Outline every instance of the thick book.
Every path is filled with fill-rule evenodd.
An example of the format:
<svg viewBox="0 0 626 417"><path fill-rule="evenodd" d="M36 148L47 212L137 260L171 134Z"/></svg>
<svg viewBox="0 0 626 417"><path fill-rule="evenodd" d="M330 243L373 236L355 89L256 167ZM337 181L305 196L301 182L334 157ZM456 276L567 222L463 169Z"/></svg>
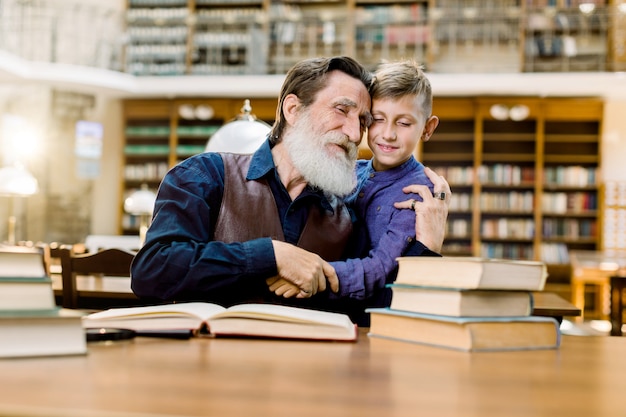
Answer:
<svg viewBox="0 0 626 417"><path fill-rule="evenodd" d="M398 273L395 282L399 284L470 289L497 289L539 291L543 290L547 276L547 268L545 263L537 261L514 260L504 259L472 257L457 257L450 256L446 257L398 257Z"/></svg>
<svg viewBox="0 0 626 417"><path fill-rule="evenodd" d="M47 277L36 278L32 277L27 279L20 277L4 277L0 276L0 310L47 310L54 309L56 305L52 285L51 279Z"/></svg>
<svg viewBox="0 0 626 417"><path fill-rule="evenodd" d="M389 285L392 291L392 299L390 305L392 309L428 314L462 317L479 317L483 316L498 317L527 316L532 313L533 303L532 292L524 291L494 290L474 290L412 286L400 284Z"/></svg>
<svg viewBox="0 0 626 417"><path fill-rule="evenodd" d="M0 356L1 358L71 355L81 355L87 352L85 331L81 322L83 314L73 310L55 308L45 311L40 310L32 311L0 311Z"/></svg>
<svg viewBox="0 0 626 417"><path fill-rule="evenodd" d="M369 336L378 337L464 351L493 351L555 349L560 346L560 332L558 323L554 318L533 316L500 318L483 317L479 318L461 317L451 317L436 315L430 315L400 311L387 308L367 309L370 314L371 320Z"/></svg>
<svg viewBox="0 0 626 417"><path fill-rule="evenodd" d="M47 276L47 273L44 254L42 248L6 245L0 245L0 277L25 278L39 278Z"/></svg>
<svg viewBox="0 0 626 417"><path fill-rule="evenodd" d="M336 313L271 304L242 304L225 308L217 304L197 302L123 308L116 308L90 314L83 318L83 327L88 328L119 328L140 331L159 331L188 329L193 330L196 335L274 338L320 340L353 341L357 340L357 328L347 315Z"/></svg>

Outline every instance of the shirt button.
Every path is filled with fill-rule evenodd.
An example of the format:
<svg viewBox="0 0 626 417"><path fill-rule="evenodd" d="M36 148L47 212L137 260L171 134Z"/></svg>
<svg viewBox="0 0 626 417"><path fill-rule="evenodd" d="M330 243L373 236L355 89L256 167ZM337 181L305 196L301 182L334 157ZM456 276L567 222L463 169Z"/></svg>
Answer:
<svg viewBox="0 0 626 417"><path fill-rule="evenodd" d="M381 210L381 206L378 206L376 209L376 211L380 211Z"/></svg>
<svg viewBox="0 0 626 417"><path fill-rule="evenodd" d="M410 243L415 239L412 237L407 237L407 239L406 239L408 243Z"/></svg>
<svg viewBox="0 0 626 417"><path fill-rule="evenodd" d="M364 193L362 192L361 191L358 195L360 199L361 198L364 197Z"/></svg>
<svg viewBox="0 0 626 417"><path fill-rule="evenodd" d="M370 173L369 178L374 178L375 177L375 173Z"/></svg>

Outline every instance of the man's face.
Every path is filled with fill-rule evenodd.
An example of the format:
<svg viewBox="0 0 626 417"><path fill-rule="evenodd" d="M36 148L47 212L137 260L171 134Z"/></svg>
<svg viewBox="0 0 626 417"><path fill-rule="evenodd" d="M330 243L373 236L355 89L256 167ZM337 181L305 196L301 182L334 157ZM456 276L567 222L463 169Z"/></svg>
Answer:
<svg viewBox="0 0 626 417"><path fill-rule="evenodd" d="M370 100L369 94L361 82L339 71L329 74L328 86L318 93L315 101L308 107L300 110L296 121L285 133L285 142L294 166L309 184L334 195L344 195L352 191L356 183L354 168L358 152L358 145L371 117L369 112Z"/></svg>
<svg viewBox="0 0 626 417"><path fill-rule="evenodd" d="M333 71L328 74L326 87L318 92L314 101L308 108L318 130L323 134L332 131L341 132L351 142L358 145L371 121L371 99L369 94L362 82L340 71Z"/></svg>

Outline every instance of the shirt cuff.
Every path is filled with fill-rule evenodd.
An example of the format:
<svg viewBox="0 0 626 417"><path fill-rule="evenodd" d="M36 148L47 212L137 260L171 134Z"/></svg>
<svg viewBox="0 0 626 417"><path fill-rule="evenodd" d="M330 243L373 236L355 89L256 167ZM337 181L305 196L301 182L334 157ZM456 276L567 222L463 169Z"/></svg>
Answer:
<svg viewBox="0 0 626 417"><path fill-rule="evenodd" d="M277 275L278 273L274 251L271 238L258 238L243 243L243 247L245 248L245 273L250 275L262 277L264 279Z"/></svg>
<svg viewBox="0 0 626 417"><path fill-rule="evenodd" d="M442 255L429 249L423 244L419 241L413 239L407 246L402 256L424 256L441 257Z"/></svg>

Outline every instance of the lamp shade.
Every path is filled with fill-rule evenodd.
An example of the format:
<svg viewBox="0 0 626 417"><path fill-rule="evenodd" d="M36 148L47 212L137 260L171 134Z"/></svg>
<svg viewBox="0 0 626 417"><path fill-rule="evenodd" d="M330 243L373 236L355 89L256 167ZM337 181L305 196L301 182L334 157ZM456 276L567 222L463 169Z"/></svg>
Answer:
<svg viewBox="0 0 626 417"><path fill-rule="evenodd" d="M145 186L142 186L142 188L134 192L128 197L126 199L124 203L124 209L126 213L137 215L152 215L156 198L156 194Z"/></svg>
<svg viewBox="0 0 626 417"><path fill-rule="evenodd" d="M226 152L244 154L249 154L255 152L264 141L271 128L267 123L258 120L251 112L250 101L246 99L242 108L242 112L238 117L224 125L216 132L212 135L207 144L205 151L210 152Z"/></svg>
<svg viewBox="0 0 626 417"><path fill-rule="evenodd" d="M28 196L37 193L38 189L38 180L21 165L12 165L0 168L0 195L9 196Z"/></svg>

